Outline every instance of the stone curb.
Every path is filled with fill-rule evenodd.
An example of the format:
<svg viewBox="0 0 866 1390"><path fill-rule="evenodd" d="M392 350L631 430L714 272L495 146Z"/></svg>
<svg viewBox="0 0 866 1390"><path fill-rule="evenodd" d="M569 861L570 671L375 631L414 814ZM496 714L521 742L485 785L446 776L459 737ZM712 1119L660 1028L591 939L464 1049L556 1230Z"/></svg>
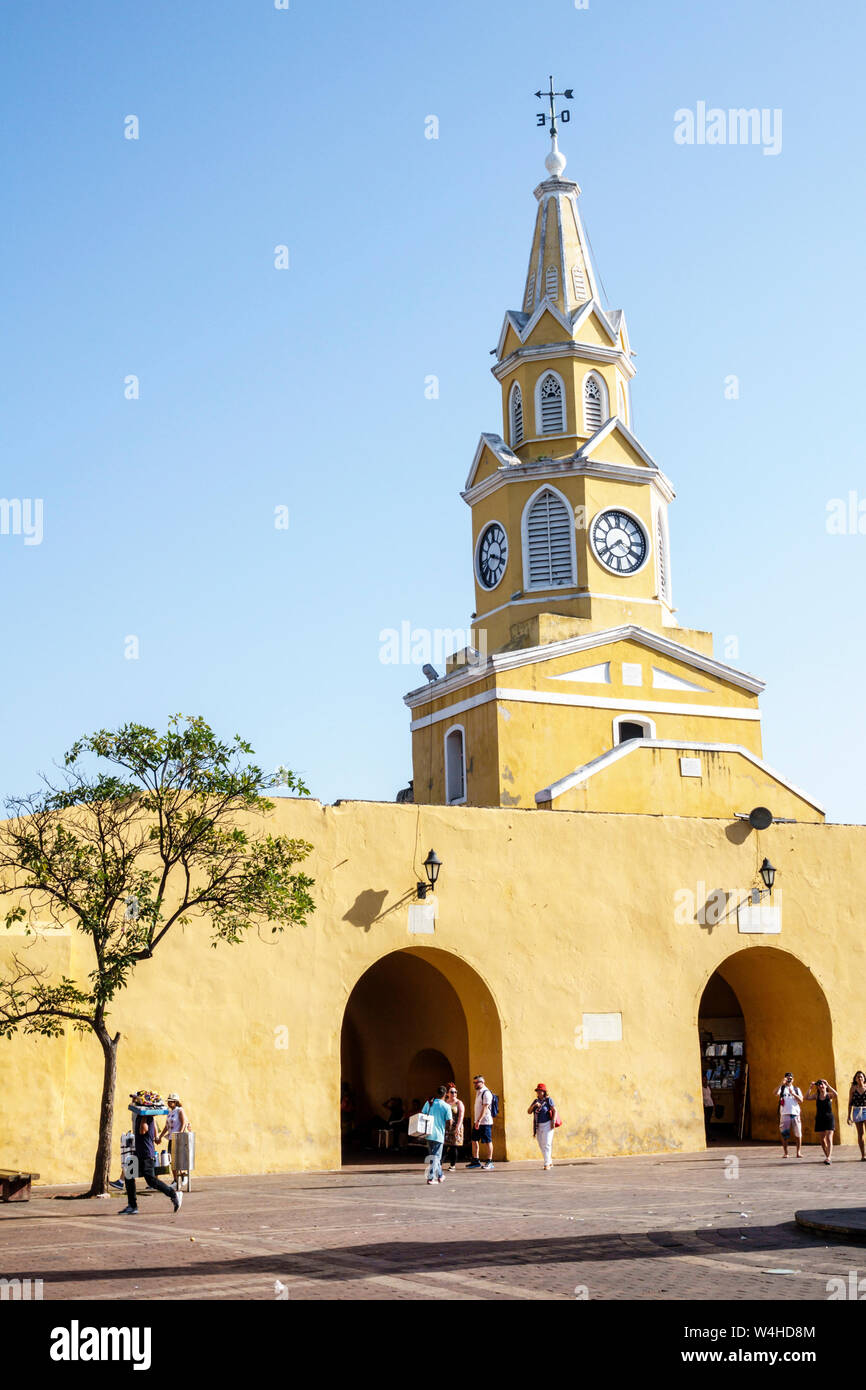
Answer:
<svg viewBox="0 0 866 1390"><path fill-rule="evenodd" d="M830 1208L795 1211L795 1221L803 1228L846 1237L858 1240L866 1240L866 1209L854 1208Z"/></svg>

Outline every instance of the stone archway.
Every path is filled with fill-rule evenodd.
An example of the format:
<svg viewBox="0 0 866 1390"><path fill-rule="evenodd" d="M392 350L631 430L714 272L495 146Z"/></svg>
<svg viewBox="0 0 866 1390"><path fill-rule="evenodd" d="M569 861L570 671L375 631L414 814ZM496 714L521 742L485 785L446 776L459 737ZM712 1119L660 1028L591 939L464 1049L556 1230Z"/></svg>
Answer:
<svg viewBox="0 0 866 1390"><path fill-rule="evenodd" d="M455 954L434 948L411 947L387 953L359 977L345 1005L341 1038L341 1082L350 1086L354 1105L354 1126L362 1134L385 1117L384 1100L395 1095L403 1099L407 1114L412 1102L438 1085L454 1079L470 1117L474 1095L472 1076L483 1072L490 1088L502 1093L502 1049L499 1013L489 989L475 970ZM497 1157L506 1157L501 1124L497 1133Z"/></svg>
<svg viewBox="0 0 866 1390"><path fill-rule="evenodd" d="M831 1015L823 990L809 968L789 952L775 947L746 947L723 960L707 981L698 1005L698 1027L710 1021L705 1008L719 1009L724 1002L725 1022L730 1033L740 1032L743 1041L742 1056L748 1063L748 1108L752 1139L776 1142L779 1136L778 1107L773 1094L785 1072L790 1070L805 1095L812 1080L823 1076L836 1088ZM803 1139L815 1143L813 1103L803 1107ZM733 1026L735 1004L741 1017L742 1029ZM845 1139L838 1126L837 1141Z"/></svg>

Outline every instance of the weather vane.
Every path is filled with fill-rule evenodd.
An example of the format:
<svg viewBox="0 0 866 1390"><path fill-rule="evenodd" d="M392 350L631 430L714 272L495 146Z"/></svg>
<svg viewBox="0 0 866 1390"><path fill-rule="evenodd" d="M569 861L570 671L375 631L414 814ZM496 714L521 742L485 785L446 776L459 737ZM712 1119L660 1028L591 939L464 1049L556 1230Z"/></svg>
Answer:
<svg viewBox="0 0 866 1390"><path fill-rule="evenodd" d="M573 89L566 89L561 92L554 91L554 82L552 74L549 78L549 90L545 92L540 90L535 93L536 98L547 97L549 102L549 113L543 112L537 113L537 124L542 127L546 127L549 119L551 139L555 142L557 137L555 98L561 96L570 101L574 99ZM567 108L563 108L559 115L559 119L564 123L570 122L570 112Z"/></svg>

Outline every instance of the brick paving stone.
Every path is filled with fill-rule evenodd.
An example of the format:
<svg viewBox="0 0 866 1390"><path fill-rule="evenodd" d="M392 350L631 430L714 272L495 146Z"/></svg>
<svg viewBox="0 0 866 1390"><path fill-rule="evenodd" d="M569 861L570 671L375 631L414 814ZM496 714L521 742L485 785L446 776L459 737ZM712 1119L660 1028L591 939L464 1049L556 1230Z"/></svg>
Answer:
<svg viewBox="0 0 866 1390"><path fill-rule="evenodd" d="M31 1203L0 1205L0 1276L43 1278L45 1300L274 1300L278 1279L290 1300L352 1300L827 1300L829 1279L866 1274L866 1247L801 1228L793 1221L796 1209L866 1208L866 1169L855 1150L840 1152L830 1169L823 1165L819 1148L807 1148L801 1161L783 1161L777 1148L758 1144L693 1154L565 1161L547 1173L531 1163L500 1164L492 1174L461 1168L441 1185L427 1187L419 1166L396 1159L329 1172L197 1179L177 1218L159 1194L142 1194L138 1218L119 1216L125 1197L76 1202L53 1200L62 1189L36 1188Z"/></svg>

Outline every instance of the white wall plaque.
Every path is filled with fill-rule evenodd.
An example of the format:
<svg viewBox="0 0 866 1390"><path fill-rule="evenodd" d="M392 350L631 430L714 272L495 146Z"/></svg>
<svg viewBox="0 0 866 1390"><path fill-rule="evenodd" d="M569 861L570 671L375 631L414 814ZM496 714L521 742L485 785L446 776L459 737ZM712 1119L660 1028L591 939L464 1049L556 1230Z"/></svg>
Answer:
<svg viewBox="0 0 866 1390"><path fill-rule="evenodd" d="M585 1043L596 1042L616 1042L622 1040L622 1014L618 1013L583 1013L583 1038Z"/></svg>
<svg viewBox="0 0 866 1390"><path fill-rule="evenodd" d="M622 676L623 684L627 686L642 686L642 667L640 663L624 663L622 665Z"/></svg>
<svg viewBox="0 0 866 1390"><path fill-rule="evenodd" d="M680 757L680 768L681 776L686 777L701 777L701 762L699 758Z"/></svg>
<svg viewBox="0 0 866 1390"><path fill-rule="evenodd" d="M408 930L410 934L435 934L435 922L437 914L437 905L435 900L410 905L408 915Z"/></svg>
<svg viewBox="0 0 866 1390"><path fill-rule="evenodd" d="M781 905L763 903L759 904L745 903L738 906L738 929L740 933L778 934L781 932Z"/></svg>

